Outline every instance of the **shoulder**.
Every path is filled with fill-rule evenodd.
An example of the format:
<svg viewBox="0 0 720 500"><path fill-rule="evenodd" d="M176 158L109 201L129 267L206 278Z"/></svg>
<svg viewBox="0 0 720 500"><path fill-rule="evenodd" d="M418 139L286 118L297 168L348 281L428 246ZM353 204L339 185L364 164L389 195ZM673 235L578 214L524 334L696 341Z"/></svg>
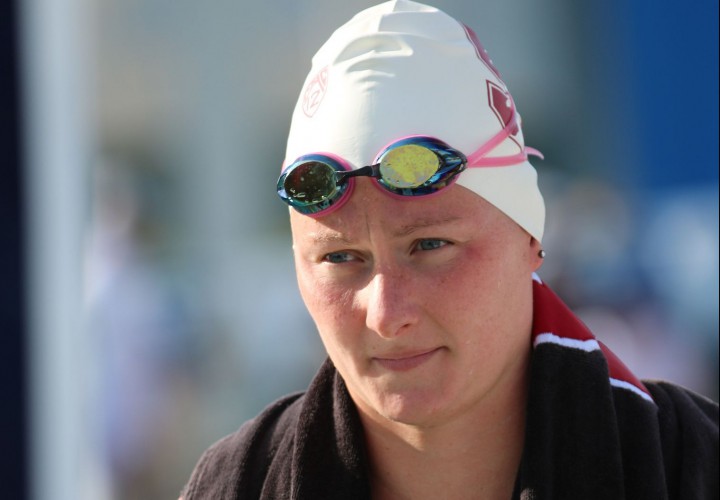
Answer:
<svg viewBox="0 0 720 500"><path fill-rule="evenodd" d="M654 381L644 381L645 385L651 394L658 408L658 419L662 437L671 441L681 441L685 445L696 444L715 448L715 460L717 462L719 417L718 403L683 387L668 382Z"/></svg>
<svg viewBox="0 0 720 500"><path fill-rule="evenodd" d="M186 500L198 498L236 498L241 482L245 493L249 486L261 488L268 468L276 456L289 456L289 452L277 454L280 449L292 447L293 436L304 397L304 393L297 393L282 398L268 406L256 417L246 422L235 432L217 441L203 453L193 471L190 479L184 489L182 497ZM259 497L259 490L255 497Z"/></svg>
<svg viewBox="0 0 720 500"><path fill-rule="evenodd" d="M688 389L667 382L651 381L644 381L658 408L658 422L667 481L670 489L682 493L687 498L709 498L718 494L718 472L719 412L717 403Z"/></svg>
<svg viewBox="0 0 720 500"><path fill-rule="evenodd" d="M662 381L649 381L645 380L644 384L650 392L659 410L661 420L677 421L678 424L685 424L702 432L712 434L717 438L718 434L718 427L719 407L717 402L678 385Z"/></svg>

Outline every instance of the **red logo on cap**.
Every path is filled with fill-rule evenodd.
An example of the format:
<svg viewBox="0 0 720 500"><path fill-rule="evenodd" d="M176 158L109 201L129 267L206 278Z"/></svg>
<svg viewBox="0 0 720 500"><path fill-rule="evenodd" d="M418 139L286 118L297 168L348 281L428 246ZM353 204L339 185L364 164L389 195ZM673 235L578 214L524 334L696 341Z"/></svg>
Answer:
<svg viewBox="0 0 720 500"><path fill-rule="evenodd" d="M493 62L490 58L489 54L486 49L484 49L475 32L468 26L462 23L462 26L465 32L467 37L475 49L476 54L480 60L484 62L487 67L500 79L501 77L498 71Z"/></svg>
<svg viewBox="0 0 720 500"><path fill-rule="evenodd" d="M500 122L503 128L509 124L514 115L514 110L512 101L508 93L491 81L487 81L489 105L496 115ZM511 135L516 135L519 130L517 122L513 128L512 126Z"/></svg>
<svg viewBox="0 0 720 500"><path fill-rule="evenodd" d="M313 78L307 86L303 96L302 109L306 116L312 117L320 105L326 93L328 81L328 71L326 66Z"/></svg>
<svg viewBox="0 0 720 500"><path fill-rule="evenodd" d="M509 93L494 83L488 80L487 83L489 105L499 120L503 128L507 126L513 120L515 113L514 105ZM509 138L520 145L513 136L517 135L520 129L517 119L511 128Z"/></svg>

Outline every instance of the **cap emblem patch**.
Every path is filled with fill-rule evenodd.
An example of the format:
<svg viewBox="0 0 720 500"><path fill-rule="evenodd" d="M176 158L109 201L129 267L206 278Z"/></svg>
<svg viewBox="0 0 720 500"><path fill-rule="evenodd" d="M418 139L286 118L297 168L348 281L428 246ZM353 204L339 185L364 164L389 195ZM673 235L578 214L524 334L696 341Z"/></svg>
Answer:
<svg viewBox="0 0 720 500"><path fill-rule="evenodd" d="M302 107L303 111L307 117L312 117L319 107L326 93L328 81L328 69L326 67L321 70L316 75L308 84L303 96Z"/></svg>

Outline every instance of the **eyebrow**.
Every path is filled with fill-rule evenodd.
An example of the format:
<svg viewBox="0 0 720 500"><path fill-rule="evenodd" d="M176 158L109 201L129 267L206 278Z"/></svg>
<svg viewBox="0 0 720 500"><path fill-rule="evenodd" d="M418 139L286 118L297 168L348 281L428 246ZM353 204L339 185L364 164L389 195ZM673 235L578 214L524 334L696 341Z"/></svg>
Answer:
<svg viewBox="0 0 720 500"><path fill-rule="evenodd" d="M343 235L339 233L320 231L318 232L313 232L308 234L309 237L313 242L323 244L341 243L350 245L351 241Z"/></svg>
<svg viewBox="0 0 720 500"><path fill-rule="evenodd" d="M462 217L456 216L422 219L404 225L392 232L392 237L397 238L407 236L417 231L425 228L438 226L462 220ZM342 233L322 231L318 231L307 234L313 242L321 244L331 244L340 243L349 245L353 242Z"/></svg>
<svg viewBox="0 0 720 500"><path fill-rule="evenodd" d="M414 221L413 223L401 226L397 231L393 232L393 236L400 237L409 235L418 230L430 227L439 226L461 220L461 217L457 216L450 216L450 217L427 219L422 219L418 221Z"/></svg>

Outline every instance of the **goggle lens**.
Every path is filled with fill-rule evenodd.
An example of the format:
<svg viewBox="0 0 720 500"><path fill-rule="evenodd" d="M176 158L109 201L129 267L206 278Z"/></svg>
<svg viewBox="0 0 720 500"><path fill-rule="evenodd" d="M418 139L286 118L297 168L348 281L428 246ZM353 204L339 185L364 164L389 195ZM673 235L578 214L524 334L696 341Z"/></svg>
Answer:
<svg viewBox="0 0 720 500"><path fill-rule="evenodd" d="M413 144L407 144L390 150L382 156L379 166L381 177L386 184L399 189L415 188L422 185L435 175L440 167L440 159L434 152L424 146Z"/></svg>
<svg viewBox="0 0 720 500"><path fill-rule="evenodd" d="M287 195L294 199L296 204L306 206L318 204L332 197L335 193L337 189L337 183L335 171L331 166L325 163L316 161L311 161L299 165L294 169L288 173L283 182L283 186Z"/></svg>

